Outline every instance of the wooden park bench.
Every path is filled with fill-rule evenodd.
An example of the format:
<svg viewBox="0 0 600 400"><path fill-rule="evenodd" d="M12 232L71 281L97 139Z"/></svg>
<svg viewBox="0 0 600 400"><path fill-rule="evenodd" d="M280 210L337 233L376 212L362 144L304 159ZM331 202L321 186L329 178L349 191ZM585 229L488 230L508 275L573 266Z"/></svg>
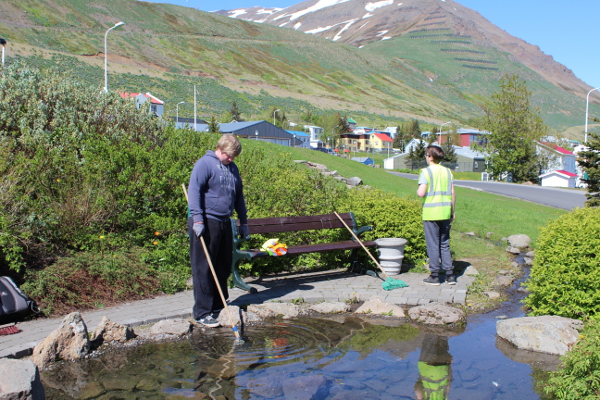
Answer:
<svg viewBox="0 0 600 400"><path fill-rule="evenodd" d="M343 250L352 250L350 258L350 270L361 269L356 258L357 250L361 248L360 243L354 239L348 230L336 215L331 214L304 216L248 219L248 226L250 235L257 234L265 234L330 229L342 229L348 234L349 240L327 243L319 243L288 246L287 255L298 255L302 254ZM232 218L233 238L233 253L232 266L233 282L235 286L252 293L257 292L256 288L251 287L242 280L238 268L240 261L245 260L249 261L259 257L269 257L268 253L258 249L244 250L240 249L241 244L246 241L245 238L239 238L239 220ZM357 227L353 212L338 214L358 238L364 232L373 230L371 226ZM372 241L361 241L365 247L375 247L376 243Z"/></svg>

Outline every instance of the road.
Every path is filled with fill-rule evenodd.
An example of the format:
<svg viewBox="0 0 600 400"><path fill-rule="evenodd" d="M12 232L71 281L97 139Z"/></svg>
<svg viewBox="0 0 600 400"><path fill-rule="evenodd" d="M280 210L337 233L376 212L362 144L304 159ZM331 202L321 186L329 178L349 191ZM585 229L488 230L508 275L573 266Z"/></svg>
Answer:
<svg viewBox="0 0 600 400"><path fill-rule="evenodd" d="M584 189L571 189L561 188L543 187L535 185L525 185L502 182L476 181L463 180L455 180L454 185L458 186L487 192L524 200L553 207L569 210L579 207L583 209L586 198ZM392 174L405 178L414 180L418 180L418 175L388 171Z"/></svg>

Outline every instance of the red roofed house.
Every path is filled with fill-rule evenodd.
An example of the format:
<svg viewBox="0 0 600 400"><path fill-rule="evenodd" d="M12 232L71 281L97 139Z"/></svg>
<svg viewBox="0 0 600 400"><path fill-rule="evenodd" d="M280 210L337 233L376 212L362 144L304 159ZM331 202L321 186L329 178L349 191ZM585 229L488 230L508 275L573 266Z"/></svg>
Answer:
<svg viewBox="0 0 600 400"><path fill-rule="evenodd" d="M536 153L547 163L546 167L542 170L540 176L541 186L570 187L576 187L577 182L576 157L574 153L559 146L554 143L546 142L536 142Z"/></svg>
<svg viewBox="0 0 600 400"><path fill-rule="evenodd" d="M155 116L162 116L164 113L164 101L157 98L149 93L129 93L125 92L120 94L122 98L129 99L135 99L138 110L143 104L149 101L149 112L153 112Z"/></svg>
<svg viewBox="0 0 600 400"><path fill-rule="evenodd" d="M388 133L373 132L375 133L371 133L370 142L370 146L374 151L378 151L391 150L393 146L393 138L392 140Z"/></svg>
<svg viewBox="0 0 600 400"><path fill-rule="evenodd" d="M539 176L541 186L562 187L575 188L576 186L578 176L577 174L562 170L555 170L546 173Z"/></svg>

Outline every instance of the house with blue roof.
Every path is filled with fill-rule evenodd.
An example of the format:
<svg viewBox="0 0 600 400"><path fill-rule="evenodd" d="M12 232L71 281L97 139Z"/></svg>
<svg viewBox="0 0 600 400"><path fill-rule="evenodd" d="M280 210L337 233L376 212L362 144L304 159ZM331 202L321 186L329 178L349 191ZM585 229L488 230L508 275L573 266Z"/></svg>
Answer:
<svg viewBox="0 0 600 400"><path fill-rule="evenodd" d="M260 121L250 121L223 123L219 123L220 132L224 134L233 134L240 138L265 141L286 146L300 145L299 140L294 139L293 135L285 130L278 127L267 121L262 120ZM209 132L209 125L205 123L196 123L192 120L191 122L178 122L174 125L178 128L188 127L199 132Z"/></svg>

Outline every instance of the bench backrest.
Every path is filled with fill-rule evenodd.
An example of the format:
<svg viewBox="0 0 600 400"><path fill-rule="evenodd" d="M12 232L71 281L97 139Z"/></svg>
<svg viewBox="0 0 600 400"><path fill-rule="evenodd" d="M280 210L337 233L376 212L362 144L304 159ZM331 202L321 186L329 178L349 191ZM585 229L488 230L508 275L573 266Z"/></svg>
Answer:
<svg viewBox="0 0 600 400"><path fill-rule="evenodd" d="M302 216L285 217L267 218L249 219L248 224L250 234L274 233L281 232L287 232L324 229L345 228L343 224L335 214L323 214L325 215ZM338 213L351 230L356 230L356 225L353 213ZM239 227L239 220L235 222Z"/></svg>

